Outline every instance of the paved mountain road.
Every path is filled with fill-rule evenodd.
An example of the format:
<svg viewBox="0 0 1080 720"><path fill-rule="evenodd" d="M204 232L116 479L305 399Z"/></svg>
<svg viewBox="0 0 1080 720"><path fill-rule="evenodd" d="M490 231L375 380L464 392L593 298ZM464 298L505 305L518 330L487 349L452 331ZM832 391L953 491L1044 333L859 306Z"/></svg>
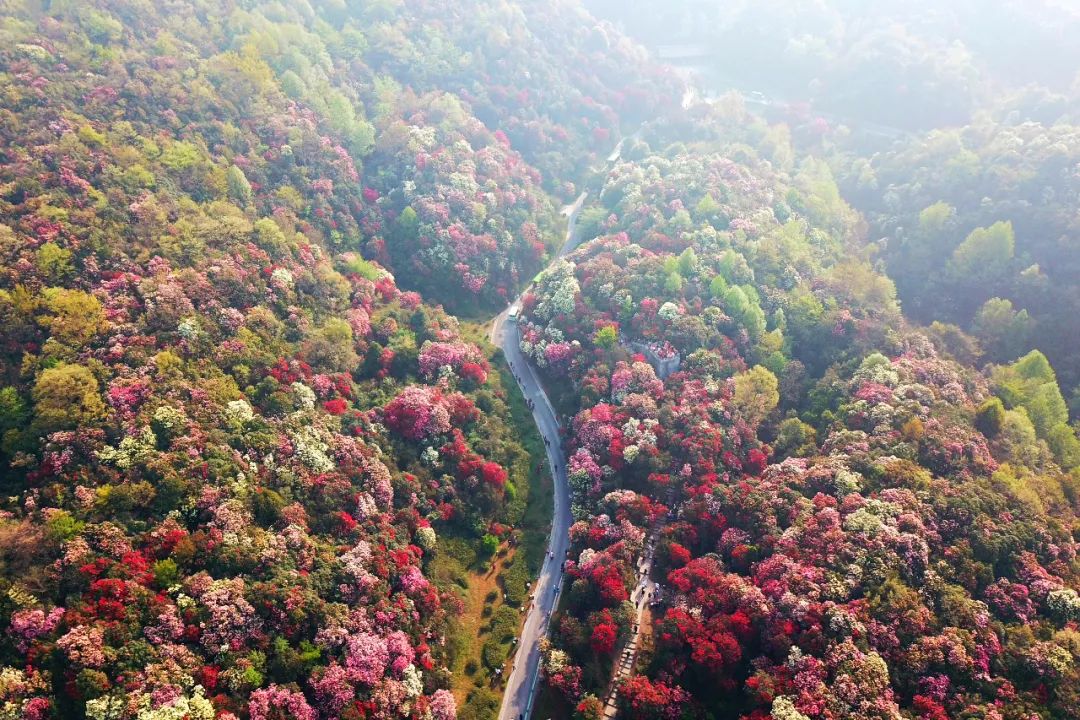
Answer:
<svg viewBox="0 0 1080 720"><path fill-rule="evenodd" d="M532 401L534 422L547 443L547 455L554 483L554 511L547 555L534 588L533 598L519 640L512 670L508 677L499 720L516 720L520 716L529 717L539 679L540 650L539 642L547 633L550 616L557 604L557 592L561 585L563 564L569 545L568 531L571 524L570 497L566 474L566 461L562 448L559 422L547 396L531 365L520 349L520 334L516 319L509 318L510 308L520 308L520 295L509 308L494 319L491 335L492 342L502 349L525 397ZM558 257L576 242L575 229L577 215L587 194L582 193L574 204L566 208L569 219L566 239Z"/></svg>
<svg viewBox="0 0 1080 720"><path fill-rule="evenodd" d="M525 397L532 401L534 422L543 437L547 439L547 455L554 483L554 511L547 555L534 587L533 598L520 636L500 711L499 720L513 720L530 717L539 681L540 657L539 642L547 634L550 617L557 604L563 573L563 565L569 545L568 530L573 521L570 511L570 495L566 473L566 459L563 452L558 418L532 366L520 349L520 334L516 317L510 318L511 309L520 309L521 298L520 294L493 322L490 337L492 343L502 349ZM566 237L553 262L575 249L579 241L576 231L577 217L587 197L587 192L582 192L572 204L562 209L568 220ZM620 158L623 143L621 140L607 159L612 164Z"/></svg>
<svg viewBox="0 0 1080 720"><path fill-rule="evenodd" d="M520 715L529 716L538 681L540 657L539 642L547 633L549 617L557 604L557 594L561 585L564 561L569 545L568 531L572 522L569 491L566 474L566 461L561 445L558 420L542 387L519 347L519 331L515 322L506 322L505 316L500 316L501 322L496 325L495 338L513 369L525 396L533 402L533 418L541 434L547 441L547 453L554 483L554 511L547 555L534 588L533 598L520 636L512 671L509 676L500 714L500 720L516 720Z"/></svg>

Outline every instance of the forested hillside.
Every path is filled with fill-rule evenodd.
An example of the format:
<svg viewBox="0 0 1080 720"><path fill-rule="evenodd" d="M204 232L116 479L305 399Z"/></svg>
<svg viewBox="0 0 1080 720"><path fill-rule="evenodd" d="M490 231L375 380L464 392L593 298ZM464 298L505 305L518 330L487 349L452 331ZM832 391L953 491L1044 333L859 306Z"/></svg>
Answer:
<svg viewBox="0 0 1080 720"><path fill-rule="evenodd" d="M1074 394L1080 385L1080 334L1077 323L1080 295L1076 213L1080 127L1063 120L1054 124L998 122L985 117L979 124L931 133L868 159L846 154L836 161L846 195L863 208L881 245L881 256L898 286L908 315L922 322L940 321L958 326L979 341L968 361L1011 362L1034 346L1043 351L1060 371L1062 384Z"/></svg>
<svg viewBox="0 0 1080 720"><path fill-rule="evenodd" d="M963 358L965 362L1010 362L1036 346L1051 359L1070 398L1080 383L1076 231L1074 219L1077 122L1080 115L1077 46L1071 40L1080 17L1068 3L1015 1L882 4L786 1L714 3L700 0L675 0L658 8L646 0L628 3L586 0L585 5L653 46L672 46L694 52L693 65L707 89L719 93L731 87L765 92L770 112L790 122L803 148L831 160L845 198L865 215L908 315L926 325L936 321L956 326L979 341Z"/></svg>
<svg viewBox="0 0 1080 720"><path fill-rule="evenodd" d="M574 520L561 601L551 618L535 715L600 720L608 694L627 720L1053 719L1077 716L1080 684L1080 444L1058 381L1078 382L1070 125L1015 124L1004 113L969 118L966 108L1019 81L979 84L953 108L918 74L919 103L971 124L869 156L838 133L802 134L754 115L737 98L683 107L684 81L574 0L38 1L0 0L0 719L494 719L542 542L542 507L543 446L502 355L485 342L488 320L524 291L516 330L561 416ZM571 255L554 261L566 227L560 209L586 190ZM641 602L635 565L648 552L661 593ZM632 636L640 650L613 684L615 659ZM839 54L828 87L847 87Z"/></svg>
<svg viewBox="0 0 1080 720"><path fill-rule="evenodd" d="M637 623L635 565L653 536L663 600L643 617L652 625L634 676L619 689L619 708L629 718L727 717L826 718L1067 717L1076 706L1076 514L1080 476L1061 470L1075 465L1078 445L1050 365L1037 352L987 378L949 359L939 338L904 326L891 281L845 251L857 227L808 160L790 175L778 173L744 144L698 143L655 152L648 143L670 141L670 129L659 129L612 170L592 211L598 236L545 275L526 299L525 344L553 378L566 371L574 378L570 479L575 498L569 592L545 660L551 684L586 717L598 717L620 643ZM655 358L680 357L679 370L662 382L635 343L644 343ZM1069 451L1052 451L1050 424L1058 428Z"/></svg>
<svg viewBox="0 0 1080 720"><path fill-rule="evenodd" d="M660 70L642 65L643 53L604 29L582 24L580 11L503 3L403 3L101 3L6 2L0 20L0 133L0 458L5 494L2 535L5 682L0 690L4 718L455 717L451 675L458 595L426 578L444 533L477 544L482 534L521 522L530 464L489 361L435 302L473 311L498 305L539 268L561 232L554 211L597 151L606 153L619 128L675 92Z"/></svg>
<svg viewBox="0 0 1080 720"><path fill-rule="evenodd" d="M599 17L609 19L649 45L700 48L698 62L707 79L743 89L757 89L792 103L806 102L846 120L876 123L911 131L966 124L989 105L1007 99L1018 112L1031 119L1052 120L1066 109L1077 111L1076 76L1080 53L1072 40L1080 24L1080 15L1074 5L1053 0L955 0L946 4L925 0L881 4L833 0L806 2L795 0L673 0L660 4L645 0L582 0Z"/></svg>

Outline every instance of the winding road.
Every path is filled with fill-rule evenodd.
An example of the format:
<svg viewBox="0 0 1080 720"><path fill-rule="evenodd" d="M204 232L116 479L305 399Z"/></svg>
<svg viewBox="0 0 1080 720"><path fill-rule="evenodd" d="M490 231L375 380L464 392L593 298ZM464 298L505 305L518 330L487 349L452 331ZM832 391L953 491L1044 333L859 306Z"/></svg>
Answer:
<svg viewBox="0 0 1080 720"><path fill-rule="evenodd" d="M526 288L508 307L493 320L490 336L491 343L502 349L525 397L531 401L534 422L546 442L548 460L554 482L554 510L547 554L536 582L507 683L498 720L528 720L532 712L540 677L540 640L547 635L550 618L557 605L563 577L563 565L569 546L569 528L573 521L570 510L570 494L566 473L566 460L561 443L560 424L534 368L520 350L520 334L517 317ZM562 209L568 220L566 236L552 263L572 252L581 240L576 231L577 217L589 193L583 191L573 203ZM640 569L643 573L633 596L636 607L635 626L640 626L645 605L656 592L657 586L650 576L652 548ZM613 673L612 687L631 671L640 632L636 630L626 645ZM701 98L694 83L688 78L682 102L683 109L711 100ZM605 700L605 718L611 718L615 713L613 689L609 688L609 695ZM621 158L624 137L606 159L610 166ZM773 105L772 101L758 93L752 93L747 101L752 104ZM890 136L899 131L893 128L884 128Z"/></svg>
<svg viewBox="0 0 1080 720"><path fill-rule="evenodd" d="M534 369L520 349L520 333L516 317L510 316L512 310L520 310L521 294L493 321L490 337L492 343L502 349L525 397L532 401L533 419L546 443L548 460L554 482L554 510L547 554L537 579L526 619L520 636L500 711L499 720L516 720L530 717L540 675L540 640L547 635L550 617L557 604L563 576L563 565L569 546L569 528L573 521L570 510L570 494L566 473L566 459L562 448L559 421ZM587 197L587 192L582 192L572 204L565 207L562 212L568 219L566 238L552 263L574 250L580 240L576 232L577 217ZM621 140L607 160L611 164L619 159L623 144Z"/></svg>
<svg viewBox="0 0 1080 720"><path fill-rule="evenodd" d="M547 554L534 587L533 598L520 636L502 704L499 720L516 720L520 716L529 717L539 679L540 650L538 641L547 634L549 617L556 606L561 585L563 564L569 545L568 531L571 524L570 497L566 474L566 461L562 448L559 422L547 396L531 365L520 350L520 334L516 319L509 318L510 308L520 308L520 296L493 321L491 341L502 349L525 397L532 401L534 422L546 442L548 459L554 483L554 510ZM585 197L584 192L570 208L567 235L564 248L575 240L576 217Z"/></svg>

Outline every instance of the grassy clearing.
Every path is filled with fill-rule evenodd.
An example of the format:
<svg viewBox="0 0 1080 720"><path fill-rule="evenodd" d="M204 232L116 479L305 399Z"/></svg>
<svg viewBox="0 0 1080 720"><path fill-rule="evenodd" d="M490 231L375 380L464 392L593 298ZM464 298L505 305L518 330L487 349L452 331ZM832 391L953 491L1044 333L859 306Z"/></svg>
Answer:
<svg viewBox="0 0 1080 720"><path fill-rule="evenodd" d="M459 333L463 339L480 347L489 358L493 355L496 349L489 341L489 335L492 324L490 320L467 320L459 317Z"/></svg>
<svg viewBox="0 0 1080 720"><path fill-rule="evenodd" d="M553 500L553 487L546 460L545 448L523 398L499 351L487 343L488 324L462 322L462 335L486 350L491 360L493 390L503 397L509 409L516 437L527 453L510 468L514 491L509 493L505 516L515 527L515 544L504 542L494 557L482 557L477 539L447 535L440 538L439 551L429 571L440 587L452 589L462 602L462 613L453 622L446 639L454 691L458 703L460 720L490 720L497 715L504 685L493 673L500 666L507 675L506 663L512 655L523 618L521 607L527 605L530 585L543 563L550 529Z"/></svg>
<svg viewBox="0 0 1080 720"><path fill-rule="evenodd" d="M554 488L548 465L545 446L532 418L531 412L526 405L525 400L500 354L498 367L501 384L507 389L506 398L515 426L522 430L521 441L528 453L531 465L528 470L527 491L520 523L520 551L524 558L524 566L530 577L535 577L543 563L550 532L554 498Z"/></svg>

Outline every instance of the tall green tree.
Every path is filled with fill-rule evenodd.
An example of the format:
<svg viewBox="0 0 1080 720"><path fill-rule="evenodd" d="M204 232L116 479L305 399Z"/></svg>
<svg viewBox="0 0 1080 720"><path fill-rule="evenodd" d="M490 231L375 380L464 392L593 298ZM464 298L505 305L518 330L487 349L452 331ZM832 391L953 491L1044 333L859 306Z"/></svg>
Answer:
<svg viewBox="0 0 1080 720"><path fill-rule="evenodd" d="M251 185L242 169L236 165L232 165L227 172L227 184L228 194L231 200L241 207L247 207L252 202L253 196L253 191Z"/></svg>
<svg viewBox="0 0 1080 720"><path fill-rule="evenodd" d="M32 392L34 403L34 423L37 430L44 434L59 430L68 430L96 423L105 413L105 407L100 395L98 382L89 369L81 365L63 363L43 371L36 382Z"/></svg>

